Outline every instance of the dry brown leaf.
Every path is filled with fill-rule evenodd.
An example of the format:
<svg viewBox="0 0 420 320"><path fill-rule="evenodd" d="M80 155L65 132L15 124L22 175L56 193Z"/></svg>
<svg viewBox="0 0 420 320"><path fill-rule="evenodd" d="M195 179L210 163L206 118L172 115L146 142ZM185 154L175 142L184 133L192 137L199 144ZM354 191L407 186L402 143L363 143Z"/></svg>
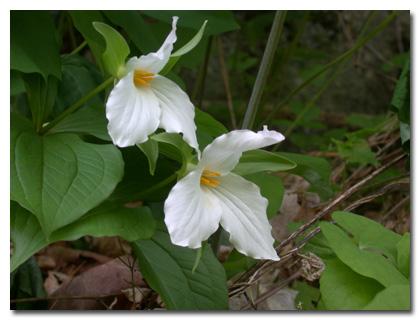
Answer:
<svg viewBox="0 0 420 320"><path fill-rule="evenodd" d="M114 298L110 295L121 295L122 290L132 287L132 275L134 278L134 286L139 287L145 287L146 285L137 267L135 266L133 276L129 267L133 262L132 257L126 256L119 259L114 259L104 264L92 268L82 273L74 278L68 283L62 285L52 296L69 297L79 296L88 297L97 297L110 296L112 297L98 300L92 299L64 300L57 300L53 305L53 309L68 310L79 310L102 309L111 304ZM123 263L120 259L124 261Z"/></svg>

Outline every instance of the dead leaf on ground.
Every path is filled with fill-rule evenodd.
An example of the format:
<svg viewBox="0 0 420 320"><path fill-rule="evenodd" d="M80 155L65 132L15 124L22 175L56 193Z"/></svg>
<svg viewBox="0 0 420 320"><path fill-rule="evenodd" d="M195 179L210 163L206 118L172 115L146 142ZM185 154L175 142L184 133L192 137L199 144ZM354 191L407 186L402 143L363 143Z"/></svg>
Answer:
<svg viewBox="0 0 420 320"><path fill-rule="evenodd" d="M121 296L124 300L125 298L121 291L132 287L132 274L130 269L126 264L130 265L134 262L130 256L121 257L124 262L117 258L106 263L92 268L84 272L72 279L69 283L65 283L51 295L53 296L68 297L80 296L87 297L96 297L112 295ZM52 303L52 309L67 310L80 310L103 309L111 304L115 297L110 297L99 300L91 299L65 300L57 300ZM134 286L139 287L147 287L142 278L137 266L135 266L133 275L134 281ZM113 308L116 309L115 305Z"/></svg>

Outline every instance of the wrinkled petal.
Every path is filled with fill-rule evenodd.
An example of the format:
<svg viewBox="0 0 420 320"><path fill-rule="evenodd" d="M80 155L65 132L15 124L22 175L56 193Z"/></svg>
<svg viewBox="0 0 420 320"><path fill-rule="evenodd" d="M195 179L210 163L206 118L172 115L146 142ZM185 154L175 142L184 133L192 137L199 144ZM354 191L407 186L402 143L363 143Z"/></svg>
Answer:
<svg viewBox="0 0 420 320"><path fill-rule="evenodd" d="M186 93L174 82L162 76L156 76L151 83L151 87L159 101L160 108L162 109L160 124L159 126L169 133L182 133L184 139L188 144L199 152L198 144L196 136L196 126L194 120L195 114L194 107Z"/></svg>
<svg viewBox="0 0 420 320"><path fill-rule="evenodd" d="M139 58L135 57L131 58L127 63L127 70L131 71L135 69L139 69L150 72L156 74L160 72L168 61L170 57L171 53L173 49L173 44L177 41L176 30L176 26L178 17L173 17L172 24L172 29L166 38L164 42L157 52L153 52L146 55L140 56Z"/></svg>
<svg viewBox="0 0 420 320"><path fill-rule="evenodd" d="M219 204L222 208L221 225L230 235L230 241L239 252L257 259L263 259L280 260L273 246L274 239L271 235L271 227L266 214L266 210L268 203L267 199L261 196L259 187L252 183L237 175L231 173L220 178L220 185L215 188L209 188L219 200Z"/></svg>
<svg viewBox="0 0 420 320"><path fill-rule="evenodd" d="M197 248L201 247L201 243L206 240L218 229L221 213L217 200L214 195L205 188L201 188L200 183L201 170L196 170L191 172L177 183L170 192L164 204L165 219L165 223L168 229L172 243L181 246L186 246L192 248Z"/></svg>
<svg viewBox="0 0 420 320"><path fill-rule="evenodd" d="M125 147L144 142L148 139L148 135L156 131L158 127L161 113L158 101L152 90L148 87L138 88L133 84L133 73L131 72L122 78L112 90L106 104L106 116L108 120L108 132L112 139L114 144L120 147Z"/></svg>
<svg viewBox="0 0 420 320"><path fill-rule="evenodd" d="M273 130L268 130L265 125L263 131L254 132L250 130L235 130L220 136L216 139L204 149L200 163L201 168L205 168L225 174L231 171L237 164L243 152L265 147L282 141L285 137L280 133Z"/></svg>

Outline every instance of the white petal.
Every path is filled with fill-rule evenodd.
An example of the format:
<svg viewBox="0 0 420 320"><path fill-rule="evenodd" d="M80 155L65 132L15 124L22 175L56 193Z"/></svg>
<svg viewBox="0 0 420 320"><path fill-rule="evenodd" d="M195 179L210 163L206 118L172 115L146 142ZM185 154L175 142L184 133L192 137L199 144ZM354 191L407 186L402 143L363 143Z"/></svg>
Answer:
<svg viewBox="0 0 420 320"><path fill-rule="evenodd" d="M197 248L201 247L201 243L209 238L218 228L221 215L221 211L216 198L207 188L201 188L200 184L201 170L196 170L191 172L177 183L170 192L164 204L165 220L172 242L177 245L182 246L187 246L191 248Z"/></svg>
<svg viewBox="0 0 420 320"><path fill-rule="evenodd" d="M200 163L202 167L225 174L231 171L237 164L243 152L256 149L261 148L283 141L285 137L280 133L273 130L268 130L265 125L263 131L254 132L250 130L235 130L220 136L216 139L204 149Z"/></svg>
<svg viewBox="0 0 420 320"><path fill-rule="evenodd" d="M183 133L183 138L192 148L196 149L198 153L200 153L196 136L196 126L194 120L195 114L194 107L186 93L174 82L162 76L156 76L151 83L151 87L159 101L159 104L162 111L161 115L160 124L159 126L167 132L174 133Z"/></svg>
<svg viewBox="0 0 420 320"><path fill-rule="evenodd" d="M157 52L153 52L142 56L138 58L136 57L131 58L127 63L127 70L131 71L135 69L139 69L150 72L156 74L161 71L168 61L170 56L173 49L173 44L177 41L176 30L176 26L178 17L173 17L172 24L172 29L166 38L164 42Z"/></svg>
<svg viewBox="0 0 420 320"><path fill-rule="evenodd" d="M280 260L273 246L274 239L271 235L271 226L268 220L266 213L268 202L260 193L259 187L252 183L237 175L231 173L220 178L220 185L215 188L210 189L220 199L219 204L222 208L221 225L230 235L230 241L239 252L257 259L263 259Z"/></svg>
<svg viewBox="0 0 420 320"><path fill-rule="evenodd" d="M161 112L158 101L152 90L148 87L138 88L133 84L133 72L129 72L126 76L122 78L112 90L106 104L106 116L108 120L108 131L114 143L120 147L125 147L144 142L148 139L148 135L154 132L158 128Z"/></svg>

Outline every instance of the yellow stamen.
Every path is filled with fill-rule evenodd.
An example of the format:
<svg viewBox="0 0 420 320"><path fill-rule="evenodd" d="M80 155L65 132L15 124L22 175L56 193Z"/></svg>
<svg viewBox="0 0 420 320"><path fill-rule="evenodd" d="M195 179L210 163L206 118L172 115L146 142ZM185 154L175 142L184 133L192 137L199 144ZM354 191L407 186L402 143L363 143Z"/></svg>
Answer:
<svg viewBox="0 0 420 320"><path fill-rule="evenodd" d="M212 187L217 187L220 183L220 182L217 178L218 176L219 178L221 174L218 172L208 170L204 170L201 176L200 181L201 185L204 185Z"/></svg>
<svg viewBox="0 0 420 320"><path fill-rule="evenodd" d="M136 87L149 86L151 81L154 77L154 74L152 73L141 70L135 70L134 73L133 77L133 81Z"/></svg>

